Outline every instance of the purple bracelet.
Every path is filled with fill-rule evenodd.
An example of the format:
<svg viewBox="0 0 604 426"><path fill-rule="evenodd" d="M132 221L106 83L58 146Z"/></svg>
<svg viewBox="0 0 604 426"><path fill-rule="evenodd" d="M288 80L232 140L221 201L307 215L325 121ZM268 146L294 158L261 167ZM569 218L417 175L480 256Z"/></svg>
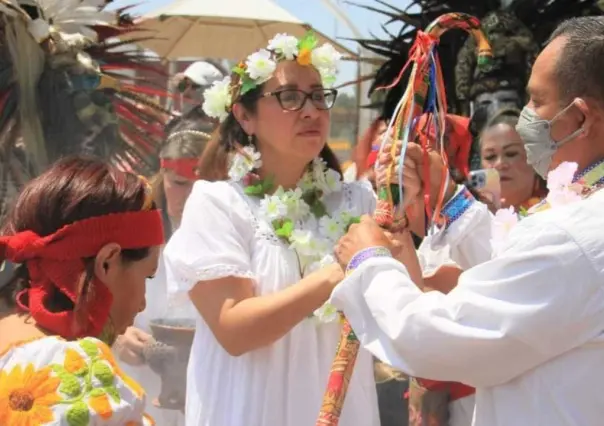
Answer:
<svg viewBox="0 0 604 426"><path fill-rule="evenodd" d="M446 229L455 221L463 215L475 201L475 199L469 190L464 186L461 191L458 191L456 195L446 204L441 213L442 216L445 222L444 229Z"/></svg>
<svg viewBox="0 0 604 426"><path fill-rule="evenodd" d="M347 274L351 272L359 266L365 261L371 258L382 257L392 257L391 251L384 247L371 247L362 250L358 252L353 256L348 265L346 269Z"/></svg>

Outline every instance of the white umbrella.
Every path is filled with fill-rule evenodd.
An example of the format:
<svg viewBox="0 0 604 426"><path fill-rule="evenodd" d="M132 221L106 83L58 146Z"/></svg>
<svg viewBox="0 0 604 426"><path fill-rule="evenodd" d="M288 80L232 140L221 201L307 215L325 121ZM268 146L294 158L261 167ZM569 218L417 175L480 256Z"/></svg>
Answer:
<svg viewBox="0 0 604 426"><path fill-rule="evenodd" d="M140 42L141 45L157 53L160 57L172 60L184 57L206 57L239 60L256 50L266 46L269 40L277 33L286 33L301 37L309 27L297 18L269 0L178 0L165 7L145 15L140 23L143 30L152 30L151 35L158 39ZM321 42L329 42L346 57L357 57L355 53L315 31Z"/></svg>

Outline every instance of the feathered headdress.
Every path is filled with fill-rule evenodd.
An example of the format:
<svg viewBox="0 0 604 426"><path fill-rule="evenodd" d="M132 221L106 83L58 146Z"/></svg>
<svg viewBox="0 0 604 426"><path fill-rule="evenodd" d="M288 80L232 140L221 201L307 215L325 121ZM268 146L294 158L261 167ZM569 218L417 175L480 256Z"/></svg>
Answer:
<svg viewBox="0 0 604 426"><path fill-rule="evenodd" d="M83 153L99 155L140 174L150 174L158 167L157 147L164 138L163 128L170 115L151 99L167 95L165 90L140 81L134 75L137 70L162 74L151 62L152 58L133 45L139 40L128 35L137 29L127 9L107 10L110 1L100 0L0 0L0 179L0 215L10 193L18 190L25 181L60 157L69 154Z"/></svg>
<svg viewBox="0 0 604 426"><path fill-rule="evenodd" d="M445 82L449 112L469 116L469 102L482 93L505 88L524 92L533 61L555 27L562 21L572 17L603 14L599 0L413 0L404 10L390 5L383 0L375 0L376 6L353 4L386 16L387 22L381 27L389 34L389 39L372 38L355 40L363 47L387 59L375 74L369 95L376 92L377 88L391 85L405 64L418 31L443 14L450 12L466 13L478 17L493 49L493 62L491 67L484 72L477 69L474 41L461 31L444 34L439 43L439 53ZM383 118L390 118L407 84L408 75L404 75L396 86L390 89L384 101L379 104ZM392 24L402 24L400 31L393 33L388 31Z"/></svg>

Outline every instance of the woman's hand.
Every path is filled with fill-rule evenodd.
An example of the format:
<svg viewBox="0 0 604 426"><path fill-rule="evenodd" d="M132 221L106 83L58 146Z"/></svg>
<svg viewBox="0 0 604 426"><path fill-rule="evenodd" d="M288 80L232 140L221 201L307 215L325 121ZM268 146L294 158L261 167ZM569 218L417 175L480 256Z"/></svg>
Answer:
<svg viewBox="0 0 604 426"><path fill-rule="evenodd" d="M147 343L153 339L152 336L135 327L129 327L124 334L119 336L118 337L114 345L114 351L118 354L119 359L130 365L141 365L145 363L143 355L143 349Z"/></svg>
<svg viewBox="0 0 604 426"><path fill-rule="evenodd" d="M371 247L384 247L392 251L396 249L395 245L386 234L373 219L368 216L362 216L360 223L351 225L347 233L338 242L334 250L335 255L340 265L345 269L354 255L364 249Z"/></svg>

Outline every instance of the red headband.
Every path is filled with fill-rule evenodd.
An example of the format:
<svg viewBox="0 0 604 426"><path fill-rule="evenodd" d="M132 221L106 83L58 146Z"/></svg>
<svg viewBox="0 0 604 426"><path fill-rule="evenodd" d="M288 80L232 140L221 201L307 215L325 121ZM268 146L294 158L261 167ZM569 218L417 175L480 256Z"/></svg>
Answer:
<svg viewBox="0 0 604 426"><path fill-rule="evenodd" d="M108 319L113 296L107 287L94 277L90 289L94 296L90 302L81 301L82 318L76 317L74 311L51 312L44 305L48 297L57 290L74 302L78 301L78 285L85 270L84 259L94 257L103 246L112 242L120 245L122 249L145 248L162 244L164 240L162 218L159 210L142 211L111 214L82 220L63 227L53 234L42 237L31 231L23 231L11 236L0 237L0 256L14 263L26 263L29 272L31 288L25 290L18 294L17 301L19 307L29 312L39 326L65 338L76 338L88 336L99 336Z"/></svg>
<svg viewBox="0 0 604 426"><path fill-rule="evenodd" d="M193 180L197 180L198 178L196 171L198 164L198 158L183 158L179 159L160 159L160 167L163 169L167 169L171 170L178 175L185 178Z"/></svg>

